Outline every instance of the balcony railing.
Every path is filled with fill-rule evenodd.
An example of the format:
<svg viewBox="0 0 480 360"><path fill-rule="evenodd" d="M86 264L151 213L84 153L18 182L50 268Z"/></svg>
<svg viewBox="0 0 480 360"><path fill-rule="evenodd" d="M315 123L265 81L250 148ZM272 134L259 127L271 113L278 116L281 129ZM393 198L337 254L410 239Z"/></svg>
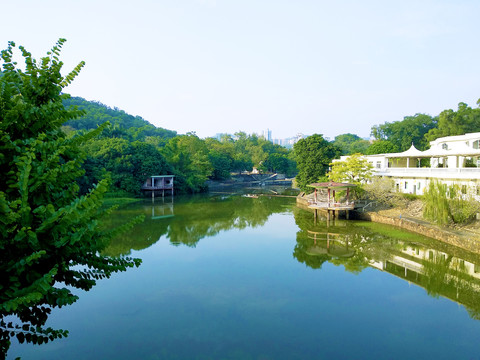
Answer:
<svg viewBox="0 0 480 360"><path fill-rule="evenodd" d="M173 184L166 184L164 185L157 185L153 186L149 185L143 185L141 189L144 190L160 190L169 189L173 189Z"/></svg>
<svg viewBox="0 0 480 360"><path fill-rule="evenodd" d="M375 168L375 173L379 175L391 175L389 176L398 175L405 175L409 174L414 176L437 177L450 177L459 176L463 178L471 177L470 178L480 179L480 168L398 168L392 167L390 168Z"/></svg>

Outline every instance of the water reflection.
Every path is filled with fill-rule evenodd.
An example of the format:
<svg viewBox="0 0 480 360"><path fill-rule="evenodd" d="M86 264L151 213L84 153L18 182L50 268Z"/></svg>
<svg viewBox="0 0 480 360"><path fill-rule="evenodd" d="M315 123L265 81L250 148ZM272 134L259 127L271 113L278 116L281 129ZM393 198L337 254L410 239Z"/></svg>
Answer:
<svg viewBox="0 0 480 360"><path fill-rule="evenodd" d="M433 297L442 296L465 305L473 318L480 319L480 256L421 236L384 225L366 222L334 220L329 222L316 221L310 212L296 207L291 199L263 196L255 198L223 194L213 197L197 196L174 200L176 204L153 204L149 202L130 205L116 212L110 220L110 226L118 226L128 218L143 213L146 217L145 222L117 239L106 250L106 255L127 255L133 250L146 249L164 236L175 246L185 245L194 248L202 238L218 235L221 231L262 226L272 214L291 211L298 227L293 256L297 261L313 269L320 269L324 263L328 262L337 266L342 265L348 272L359 273L367 268L374 268L391 274L422 287Z"/></svg>
<svg viewBox="0 0 480 360"><path fill-rule="evenodd" d="M357 273L369 267L384 271L410 282L418 285L425 289L429 295L436 297L443 296L466 306L470 316L476 319L480 319L480 256L412 233L405 232L379 224L360 222L336 221L329 224L325 222L315 222L311 213L301 210L294 210L295 221L299 227L297 234L296 244L293 255L300 262L314 269L320 269L325 262L344 266L346 270Z"/></svg>
<svg viewBox="0 0 480 360"><path fill-rule="evenodd" d="M130 254L131 250L139 250L147 248L164 236L174 245L183 245L195 247L202 238L213 236L222 231L262 226L272 214L285 211L285 199L271 196L260 196L256 198L251 198L224 194L217 196L209 197L200 195L180 198L175 199L175 204L153 204L149 201L131 204L115 212L109 220L108 226L120 225L127 218L143 213L146 217L145 222L119 237L106 249L105 253L114 256ZM293 206L290 200L289 208Z"/></svg>

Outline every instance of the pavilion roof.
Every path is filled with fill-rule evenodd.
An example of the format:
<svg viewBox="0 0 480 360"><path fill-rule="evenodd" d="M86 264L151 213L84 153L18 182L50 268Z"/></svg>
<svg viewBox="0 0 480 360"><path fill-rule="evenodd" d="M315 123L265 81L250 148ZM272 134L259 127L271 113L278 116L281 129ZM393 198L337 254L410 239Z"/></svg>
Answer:
<svg viewBox="0 0 480 360"><path fill-rule="evenodd" d="M384 155L387 157L391 157L389 158L396 157L428 157L430 156L424 153L426 152L423 152L417 149L412 143L411 147L407 150L403 152L399 153L388 153Z"/></svg>
<svg viewBox="0 0 480 360"><path fill-rule="evenodd" d="M346 183L342 183L330 181L330 182L313 183L308 185L307 186L315 188L325 188L330 189L334 188L335 189L352 187L356 187L358 185Z"/></svg>

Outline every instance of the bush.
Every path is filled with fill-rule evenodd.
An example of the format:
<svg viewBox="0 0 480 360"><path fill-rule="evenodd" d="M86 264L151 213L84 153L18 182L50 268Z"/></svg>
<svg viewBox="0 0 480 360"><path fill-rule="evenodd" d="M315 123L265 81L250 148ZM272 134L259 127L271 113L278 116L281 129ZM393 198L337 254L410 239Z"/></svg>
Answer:
<svg viewBox="0 0 480 360"><path fill-rule="evenodd" d="M424 217L429 220L437 223L441 225L452 224L450 223L460 224L465 223L471 220L479 210L478 202L474 201L471 197L461 193L460 186L455 184L449 185L435 181L431 181L424 196Z"/></svg>

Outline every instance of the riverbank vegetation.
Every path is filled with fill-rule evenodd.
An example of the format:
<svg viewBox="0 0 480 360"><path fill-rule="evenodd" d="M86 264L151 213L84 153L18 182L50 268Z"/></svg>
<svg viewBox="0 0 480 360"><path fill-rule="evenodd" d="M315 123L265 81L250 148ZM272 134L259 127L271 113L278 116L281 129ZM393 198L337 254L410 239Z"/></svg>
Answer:
<svg viewBox="0 0 480 360"><path fill-rule="evenodd" d="M296 175L296 165L292 151L268 141L254 134L249 135L244 132L238 132L232 135L225 134L218 138L201 139L195 133L179 134L170 130L155 127L139 116L132 116L117 108L110 108L98 102L92 102L78 97L64 100L65 107L80 110L83 114L77 119L73 119L65 123L64 130L71 136L102 126L103 130L97 137L89 140L83 147L86 157L84 164L85 174L81 181L81 188L84 192L107 173L112 175L112 191L123 191L139 196L142 183L149 175L171 174L175 175L175 188L177 193L192 193L206 191L206 180L227 180L235 173L248 172L255 168L260 172L281 173L291 176Z"/></svg>
<svg viewBox="0 0 480 360"><path fill-rule="evenodd" d="M424 207L423 216L427 219L441 225L454 224L463 224L471 221L480 210L478 203L470 196L462 191L461 187L455 184L449 185L436 181L431 181L423 197L424 201Z"/></svg>
<svg viewBox="0 0 480 360"><path fill-rule="evenodd" d="M178 193L192 193L206 191L208 180L224 181L231 178L232 174L257 170L264 173L281 173L291 177L297 175L296 182L303 191L309 183L325 180L332 159L337 158L341 155L390 153L406 150L413 144L422 151L428 148L428 142L439 136L456 135L480 130L480 109L460 103L457 111L447 109L436 116L419 113L401 120L373 126L371 130L372 140L367 140L350 133L338 135L332 142L317 133L298 141L291 150L275 144L257 135L240 132L233 134L223 134L216 138L201 139L193 132L178 135L175 131L155 126L139 116L133 116L117 108L111 108L99 102L74 97L62 101L67 108L77 109L80 116L65 123L62 129L71 136L99 127L103 129L99 135L84 144L85 160L84 164L85 174L80 181L81 191L85 192L108 172L112 178L112 191L123 191L137 197L140 193L141 185L147 176L155 174L175 174L175 188Z"/></svg>
<svg viewBox="0 0 480 360"><path fill-rule="evenodd" d="M394 217L407 217L425 220L431 223L442 226L453 227L459 229L465 226L470 226L476 218L476 214L480 211L480 206L471 196L462 192L462 188L455 184L448 185L437 181L431 181L423 195L404 194L395 190L393 180L388 178L381 178L375 177L368 183L361 186L365 192L364 196L372 202L372 206L368 210L380 211L383 215Z"/></svg>

